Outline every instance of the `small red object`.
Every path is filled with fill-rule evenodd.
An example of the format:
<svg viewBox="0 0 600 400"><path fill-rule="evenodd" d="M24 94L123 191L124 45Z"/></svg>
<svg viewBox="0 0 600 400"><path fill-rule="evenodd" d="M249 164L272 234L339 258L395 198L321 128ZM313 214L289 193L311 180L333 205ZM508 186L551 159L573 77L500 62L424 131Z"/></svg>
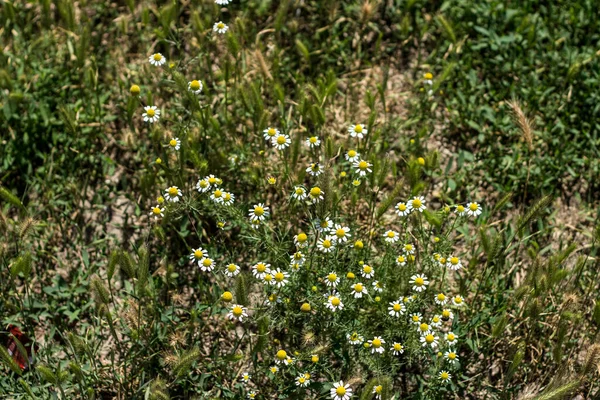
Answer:
<svg viewBox="0 0 600 400"><path fill-rule="evenodd" d="M23 371L33 362L33 355L32 350L33 342L17 327L13 325L9 325L7 329L10 334L6 345L7 351L18 364ZM16 344L15 338L21 343L27 352L28 358L27 361L18 349L17 342Z"/></svg>

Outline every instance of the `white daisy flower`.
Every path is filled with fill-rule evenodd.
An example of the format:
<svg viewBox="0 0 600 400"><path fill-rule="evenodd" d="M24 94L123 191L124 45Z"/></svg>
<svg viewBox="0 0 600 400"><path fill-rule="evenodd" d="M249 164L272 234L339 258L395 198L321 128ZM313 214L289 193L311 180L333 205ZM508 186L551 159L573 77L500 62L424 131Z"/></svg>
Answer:
<svg viewBox="0 0 600 400"><path fill-rule="evenodd" d="M219 21L213 25L213 31L219 34L224 34L229 28L226 24L221 21Z"/></svg>
<svg viewBox="0 0 600 400"><path fill-rule="evenodd" d="M247 308L241 305L233 304L228 314L228 318L234 320L236 319L242 323L244 318L248 317L247 310Z"/></svg>
<svg viewBox="0 0 600 400"><path fill-rule="evenodd" d="M334 237L328 235L323 238L318 239L317 247L321 252L326 253L332 252L335 248L335 241Z"/></svg>
<svg viewBox="0 0 600 400"><path fill-rule="evenodd" d="M179 150L181 146L181 142L179 138L172 138L169 142L168 144L170 148L175 149L173 150L178 151Z"/></svg>
<svg viewBox="0 0 600 400"><path fill-rule="evenodd" d="M415 324L420 324L422 320L422 314L420 313L412 313L410 317L410 321Z"/></svg>
<svg viewBox="0 0 600 400"><path fill-rule="evenodd" d="M308 246L308 236L304 233L302 232L294 236L294 242L297 248L303 248Z"/></svg>
<svg viewBox="0 0 600 400"><path fill-rule="evenodd" d="M165 209L160 207L160 205L157 205L153 207L152 206L149 215L154 218L155 221L159 219L160 218L164 217L164 211Z"/></svg>
<svg viewBox="0 0 600 400"><path fill-rule="evenodd" d="M380 282L378 281L374 281L372 284L374 292L379 292L379 293L383 292L384 285Z"/></svg>
<svg viewBox="0 0 600 400"><path fill-rule="evenodd" d="M444 305L446 304L448 300L446 295L442 293L438 293L435 297L434 300L436 304L440 305Z"/></svg>
<svg viewBox="0 0 600 400"><path fill-rule="evenodd" d="M269 369L272 374L276 374L279 370L279 366L278 368L275 364L273 367L272 365Z"/></svg>
<svg viewBox="0 0 600 400"><path fill-rule="evenodd" d="M297 386L301 387L305 387L309 385L310 383L310 374L306 373L302 373L297 377L295 381Z"/></svg>
<svg viewBox="0 0 600 400"><path fill-rule="evenodd" d="M306 199L308 195L306 190L304 187L300 186L296 186L294 189L294 191L292 194L292 198L296 199L301 201Z"/></svg>
<svg viewBox="0 0 600 400"><path fill-rule="evenodd" d="M409 281L412 286L413 284L413 290L420 292L426 290L426 289L429 284L429 282L427 278L424 274L416 274L411 277L410 281Z"/></svg>
<svg viewBox="0 0 600 400"><path fill-rule="evenodd" d="M454 365L459 361L459 357L455 351L456 350L450 349L449 350L445 352L444 356L448 361L450 364Z"/></svg>
<svg viewBox="0 0 600 400"><path fill-rule="evenodd" d="M389 315L390 315L397 318L401 316L406 310L406 308L404 304L398 300L397 301L393 301L389 303L388 312L389 310Z"/></svg>
<svg viewBox="0 0 600 400"><path fill-rule="evenodd" d="M350 149L352 150L348 150L345 155L345 159L350 162L353 163L359 160L360 159L360 155L357 151Z"/></svg>
<svg viewBox="0 0 600 400"><path fill-rule="evenodd" d="M381 354L383 353L385 349L382 344L385 344L385 340L383 339L379 336L375 336L373 339L368 341L369 344L371 349L372 354L377 353Z"/></svg>
<svg viewBox="0 0 600 400"><path fill-rule="evenodd" d="M382 385L378 385L374 387L373 386L372 394L375 394L375 399L377 400L381 400L382 397L383 387Z"/></svg>
<svg viewBox="0 0 600 400"><path fill-rule="evenodd" d="M362 298L363 296L368 294L368 292L365 286L361 283L356 283L351 286L352 290L352 295L353 293L354 298Z"/></svg>
<svg viewBox="0 0 600 400"><path fill-rule="evenodd" d="M215 0L215 3L219 5L227 5L232 1L230 0Z"/></svg>
<svg viewBox="0 0 600 400"><path fill-rule="evenodd" d="M323 200L324 198L323 194L325 193L318 187L316 186L312 188L311 188L308 194L308 197L310 201L314 204L315 204Z"/></svg>
<svg viewBox="0 0 600 400"><path fill-rule="evenodd" d="M210 190L211 186L207 179L205 178L201 179L199 179L195 187L198 192L203 193L204 193Z"/></svg>
<svg viewBox="0 0 600 400"><path fill-rule="evenodd" d="M328 300L324 303L326 307L332 310L334 312L343 309L344 306L339 296L340 295L334 294L336 295L332 295L328 296Z"/></svg>
<svg viewBox="0 0 600 400"><path fill-rule="evenodd" d="M445 334L445 338L446 342L450 345L455 345L457 342L458 338L457 334L456 336L453 332L447 332L449 333Z"/></svg>
<svg viewBox="0 0 600 400"><path fill-rule="evenodd" d="M203 272L210 272L214 269L215 265L215 264L214 260L208 257L203 257L198 263L198 265Z"/></svg>
<svg viewBox="0 0 600 400"><path fill-rule="evenodd" d="M398 241L399 239L399 233L395 231L391 230L389 230L384 233L384 238L385 242L390 243L394 243Z"/></svg>
<svg viewBox="0 0 600 400"><path fill-rule="evenodd" d="M444 370L441 370L439 374L439 379L443 382L441 383L446 383L450 381L451 379L451 374L448 372Z"/></svg>
<svg viewBox="0 0 600 400"><path fill-rule="evenodd" d="M464 306L464 300L462 296L458 295L457 295L453 297L452 301L453 305L457 307L461 307Z"/></svg>
<svg viewBox="0 0 600 400"><path fill-rule="evenodd" d="M330 390L330 395L331 399L336 400L349 400L352 395L352 390L349 384L345 384L342 380L333 384L334 387Z"/></svg>
<svg viewBox="0 0 600 400"><path fill-rule="evenodd" d="M417 326L417 332L421 335L426 335L432 332L431 327L430 325L424 322L422 322L418 325Z"/></svg>
<svg viewBox="0 0 600 400"><path fill-rule="evenodd" d="M145 106L144 109L145 112L142 115L144 122L154 123L158 121L160 118L160 110L155 106Z"/></svg>
<svg viewBox="0 0 600 400"><path fill-rule="evenodd" d="M165 64L166 62L166 58L160 53L155 53L149 57L149 63L155 66L161 66Z"/></svg>
<svg viewBox="0 0 600 400"><path fill-rule="evenodd" d="M285 134L280 134L274 137L273 137L271 142L274 147L279 150L284 150L285 148L290 146L291 142L289 135Z"/></svg>
<svg viewBox="0 0 600 400"><path fill-rule="evenodd" d="M460 216L464 216L467 215L467 211L463 205L456 205L455 208L456 213Z"/></svg>
<svg viewBox="0 0 600 400"><path fill-rule="evenodd" d="M228 206L232 205L234 203L235 199L235 197L233 193L227 192L223 192L222 199L222 204Z"/></svg>
<svg viewBox="0 0 600 400"><path fill-rule="evenodd" d="M223 201L224 192L218 188L213 191L214 192L210 195L210 199L214 201L216 203L222 203Z"/></svg>
<svg viewBox="0 0 600 400"><path fill-rule="evenodd" d="M396 204L395 209L397 214L402 217L407 215L410 213L410 209L408 208L407 204L403 202L400 202Z"/></svg>
<svg viewBox="0 0 600 400"><path fill-rule="evenodd" d="M241 381L245 384L249 383L250 381L251 376L248 372L244 372L241 377Z"/></svg>
<svg viewBox="0 0 600 400"><path fill-rule="evenodd" d="M480 215L482 213L482 209L478 202L471 202L467 204L467 214L470 216L476 217Z"/></svg>
<svg viewBox="0 0 600 400"><path fill-rule="evenodd" d="M390 352L391 350L393 355L398 355L403 353L404 352L404 348L403 345L395 341L390 349Z"/></svg>
<svg viewBox="0 0 600 400"><path fill-rule="evenodd" d="M180 198L181 196L182 198L182 191L176 186L172 186L166 189L165 188L165 193L164 197L167 201L172 202L179 202Z"/></svg>
<svg viewBox="0 0 600 400"><path fill-rule="evenodd" d="M310 148L315 148L319 146L321 142L319 138L317 136L313 136L308 138L305 140L305 145Z"/></svg>
<svg viewBox="0 0 600 400"><path fill-rule="evenodd" d="M322 168L319 163L312 163L306 168L306 172L311 175L314 176L318 176L322 174L323 172Z"/></svg>
<svg viewBox="0 0 600 400"><path fill-rule="evenodd" d="M351 237L350 232L350 228L345 226L343 226L340 224L335 224L330 230L330 235L335 237L335 240L339 242L344 243Z"/></svg>
<svg viewBox="0 0 600 400"><path fill-rule="evenodd" d="M364 341L364 337L360 335L356 332L351 333L353 334L347 334L346 336L348 340L349 343L353 345L359 345L363 343Z"/></svg>
<svg viewBox="0 0 600 400"><path fill-rule="evenodd" d="M450 256L447 260L446 267L454 271L458 270L462 268L462 264L459 258L454 256Z"/></svg>
<svg viewBox="0 0 600 400"><path fill-rule="evenodd" d="M439 315L434 315L431 320L430 324L432 327L439 328L442 324L442 317Z"/></svg>
<svg viewBox="0 0 600 400"><path fill-rule="evenodd" d="M198 80L193 80L189 82L188 83L188 91L190 91L196 95L198 95L202 92L203 86L202 81Z"/></svg>
<svg viewBox="0 0 600 400"><path fill-rule="evenodd" d="M424 197L420 196L418 196L408 201L407 206L410 211L415 211L422 212L426 209Z"/></svg>
<svg viewBox="0 0 600 400"><path fill-rule="evenodd" d="M348 133L349 133L351 137L358 137L359 139L363 139L366 134L367 136L368 132L368 131L364 125L360 124L355 124L357 125L351 125L348 129Z"/></svg>
<svg viewBox="0 0 600 400"><path fill-rule="evenodd" d="M280 134L280 132L278 129L270 127L269 127L263 131L263 135L264 139L268 141L272 141L273 138Z"/></svg>
<svg viewBox="0 0 600 400"><path fill-rule="evenodd" d="M203 259L208 257L208 252L204 249L200 247L196 248L198 249L192 249L192 252L189 257L190 260L198 263L198 266L200 266L200 261Z"/></svg>
<svg viewBox="0 0 600 400"><path fill-rule="evenodd" d="M360 161L355 161L352 168L356 168L355 173L359 174L359 176L365 176L368 174L366 173L371 173L372 171L370 168L372 165L368 162L364 160L358 160Z"/></svg>
<svg viewBox="0 0 600 400"><path fill-rule="evenodd" d="M334 225L330 218L326 217L325 219L321 220L315 220L317 228L321 233L326 232L331 230L331 229Z"/></svg>
<svg viewBox="0 0 600 400"><path fill-rule="evenodd" d="M365 264L364 266L363 264L361 271L361 275L365 278L369 279L373 277L375 272L373 267L370 266Z"/></svg>
<svg viewBox="0 0 600 400"><path fill-rule="evenodd" d="M442 320L445 321L453 320L454 316L453 312L449 309L443 309L442 312Z"/></svg>
<svg viewBox="0 0 600 400"><path fill-rule="evenodd" d="M433 348L437 347L439 342L439 338L433 333L429 333L420 337L420 343L421 341L423 347L430 346Z"/></svg>
<svg viewBox="0 0 600 400"><path fill-rule="evenodd" d="M325 282L327 286L332 288L336 288L340 281L340 279L338 275L334 272L330 272L327 276L326 275Z"/></svg>
<svg viewBox="0 0 600 400"><path fill-rule="evenodd" d="M403 255L399 255L396 259L396 264L399 266L405 266L406 264L406 259Z"/></svg>
<svg viewBox="0 0 600 400"><path fill-rule="evenodd" d="M302 252L298 251L291 255L290 254L290 259L292 263L296 263L300 265L303 265L306 260L306 258L304 254Z"/></svg>
<svg viewBox="0 0 600 400"><path fill-rule="evenodd" d="M411 244L405 244L403 247L404 252L407 254L414 254L415 252L415 247Z"/></svg>
<svg viewBox="0 0 600 400"><path fill-rule="evenodd" d="M249 400L253 400L257 398L256 397L258 393L257 391L252 390L247 393L247 397ZM216 2L221 1L227 1L225 0L215 0Z"/></svg>
<svg viewBox="0 0 600 400"><path fill-rule="evenodd" d="M269 272L270 268L270 264L265 263L261 262L259 262L251 267L253 276L258 279L263 279L265 275Z"/></svg>
<svg viewBox="0 0 600 400"><path fill-rule="evenodd" d="M282 272L279 268L270 272L273 274L274 280L274 285L279 288L283 287L288 283L289 273L285 272Z"/></svg>
<svg viewBox="0 0 600 400"><path fill-rule="evenodd" d="M269 214L269 207L264 205L263 203L259 203L259 204L253 206L253 208L249 210L249 215L252 220L256 220L257 219L260 221L264 221L267 216L268 218Z"/></svg>
<svg viewBox="0 0 600 400"><path fill-rule="evenodd" d="M262 279L262 283L266 285L273 285L275 284L274 277L271 271L272 270L268 270Z"/></svg>
<svg viewBox="0 0 600 400"><path fill-rule="evenodd" d="M225 270L224 273L226 276L231 277L237 276L240 272L240 270L241 270L239 266L233 263L231 263L227 265Z"/></svg>

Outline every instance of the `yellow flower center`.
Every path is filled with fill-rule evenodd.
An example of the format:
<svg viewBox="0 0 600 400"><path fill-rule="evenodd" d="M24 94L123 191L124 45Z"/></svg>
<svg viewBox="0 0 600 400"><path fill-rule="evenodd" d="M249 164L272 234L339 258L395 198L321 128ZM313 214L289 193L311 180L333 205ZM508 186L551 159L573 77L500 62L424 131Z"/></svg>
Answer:
<svg viewBox="0 0 600 400"><path fill-rule="evenodd" d="M459 304L462 303L463 299L462 301L462 298L457 296L458 297L455 297L454 301Z"/></svg>
<svg viewBox="0 0 600 400"><path fill-rule="evenodd" d="M400 203L399 205L398 203L398 210L400 211L404 211L408 208L407 207L404 203Z"/></svg>
<svg viewBox="0 0 600 400"><path fill-rule="evenodd" d="M177 143L177 140L173 139L172 138L169 142L169 145L172 147L176 147Z"/></svg>
<svg viewBox="0 0 600 400"><path fill-rule="evenodd" d="M237 269L236 265L232 264L229 264L227 267L228 271L232 273L236 271Z"/></svg>
<svg viewBox="0 0 600 400"><path fill-rule="evenodd" d="M448 357L450 360L454 360L456 358L456 354L454 352L450 352L448 353Z"/></svg>
<svg viewBox="0 0 600 400"><path fill-rule="evenodd" d="M310 137L309 140L310 143L315 144L317 141L317 137Z"/></svg>
<svg viewBox="0 0 600 400"><path fill-rule="evenodd" d="M405 262L405 258L403 256L399 256L397 259L398 262L400 263Z"/></svg>
<svg viewBox="0 0 600 400"><path fill-rule="evenodd" d="M356 124L354 129L356 133L362 133L363 129L362 125L358 124L357 126Z"/></svg>
<svg viewBox="0 0 600 400"><path fill-rule="evenodd" d="M303 303L301 307L301 311L305 312L309 312L311 309L311 307L309 303Z"/></svg>
<svg viewBox="0 0 600 400"><path fill-rule="evenodd" d="M406 245L405 246L405 251L409 252L413 250L413 246L409 244L408 244Z"/></svg>
<svg viewBox="0 0 600 400"><path fill-rule="evenodd" d="M363 290L363 285L359 283L355 285L354 290L357 292L362 292Z"/></svg>
<svg viewBox="0 0 600 400"><path fill-rule="evenodd" d="M354 150L349 150L348 152L348 156L351 158L355 157L357 154L358 153Z"/></svg>
<svg viewBox="0 0 600 400"><path fill-rule="evenodd" d="M419 277L415 279L415 285L418 286L422 286L424 283L424 279L420 277Z"/></svg>
<svg viewBox="0 0 600 400"><path fill-rule="evenodd" d="M213 177L208 177L210 178L208 180L210 184L215 184L217 182L217 178Z"/></svg>
<svg viewBox="0 0 600 400"><path fill-rule="evenodd" d="M389 238L393 238L395 237L395 233L393 231L389 231L387 234L388 239Z"/></svg>
<svg viewBox="0 0 600 400"><path fill-rule="evenodd" d="M459 213L465 212L463 211L465 210L464 206L460 205L458 205L457 208L456 208Z"/></svg>
<svg viewBox="0 0 600 400"><path fill-rule="evenodd" d="M298 195L302 195L304 193L304 189L300 188L296 188L295 193Z"/></svg>
<svg viewBox="0 0 600 400"><path fill-rule="evenodd" d="M164 203L164 198L161 196L160 195L157 199L157 202L160 204Z"/></svg>
<svg viewBox="0 0 600 400"><path fill-rule="evenodd" d="M433 77L432 73L428 72L429 73L425 73L424 78L428 80L432 80L433 78Z"/></svg>
<svg viewBox="0 0 600 400"><path fill-rule="evenodd" d="M330 240L327 239L323 241L322 246L325 248L330 248L332 244Z"/></svg>
<svg viewBox="0 0 600 400"><path fill-rule="evenodd" d="M364 246L363 242L359 240L355 242L354 247L358 249L362 249Z"/></svg>
<svg viewBox="0 0 600 400"><path fill-rule="evenodd" d="M381 346L381 340L376 338L377 339L373 339L372 342L373 347L378 348Z"/></svg>
<svg viewBox="0 0 600 400"><path fill-rule="evenodd" d="M370 274L372 271L372 267L371 267L367 265L366 264L363 268L363 272L367 274Z"/></svg>
<svg viewBox="0 0 600 400"><path fill-rule="evenodd" d="M321 192L321 189L318 187L313 187L310 191L311 196L316 197L320 196Z"/></svg>
<svg viewBox="0 0 600 400"><path fill-rule="evenodd" d="M287 358L287 354L285 350L279 350L276 355L279 360L285 360Z"/></svg>
<svg viewBox="0 0 600 400"><path fill-rule="evenodd" d="M261 273L266 271L266 265L262 263L259 263L256 268L257 271Z"/></svg>
<svg viewBox="0 0 600 400"><path fill-rule="evenodd" d="M339 298L335 297L334 296L331 300L331 304L336 307L340 305L341 302Z"/></svg>
<svg viewBox="0 0 600 400"><path fill-rule="evenodd" d="M168 189L168 192L170 196L174 196L178 195L178 189L176 187L172 187Z"/></svg>
<svg viewBox="0 0 600 400"><path fill-rule="evenodd" d="M353 279L355 278L355 274L351 272L348 272L346 277L349 279Z"/></svg>
<svg viewBox="0 0 600 400"><path fill-rule="evenodd" d="M161 209L158 207L154 207L152 210L153 214L158 215L161 213Z"/></svg>
<svg viewBox="0 0 600 400"><path fill-rule="evenodd" d="M449 378L449 374L446 372L442 372L440 376L443 380L447 380Z"/></svg>
<svg viewBox="0 0 600 400"><path fill-rule="evenodd" d="M453 333L449 333L447 336L447 340L452 341L455 339L455 335Z"/></svg>
<svg viewBox="0 0 600 400"><path fill-rule="evenodd" d="M266 282L270 282L273 278L274 277L270 274L266 274L264 278L264 279Z"/></svg>
<svg viewBox="0 0 600 400"><path fill-rule="evenodd" d="M346 389L342 386L340 386L336 388L336 394L339 396L344 396L346 393Z"/></svg>
<svg viewBox="0 0 600 400"><path fill-rule="evenodd" d="M234 306L232 310L234 316L238 317L242 315L243 314L243 310L242 307L238 306Z"/></svg>
<svg viewBox="0 0 600 400"><path fill-rule="evenodd" d="M304 377L299 377L299 380L298 378L299 383L303 384L306 380Z"/></svg>
<svg viewBox="0 0 600 400"><path fill-rule="evenodd" d="M162 58L163 57L159 54L157 53L153 55L153 59L156 61L160 61Z"/></svg>
<svg viewBox="0 0 600 400"><path fill-rule="evenodd" d="M286 137L282 135L281 135L277 137L277 144L282 145L286 143Z"/></svg>
<svg viewBox="0 0 600 400"><path fill-rule="evenodd" d="M450 260L451 264L456 265L459 263L459 259L456 257L452 257Z"/></svg>
<svg viewBox="0 0 600 400"><path fill-rule="evenodd" d="M281 272L277 272L275 275L275 280L278 282L280 282L284 280L284 274Z"/></svg>
<svg viewBox="0 0 600 400"><path fill-rule="evenodd" d="M441 264L445 264L447 260L445 260L447 259L443 257L442 258L441 257L439 261Z"/></svg>
<svg viewBox="0 0 600 400"><path fill-rule="evenodd" d="M337 275L333 273L330 273L327 278L331 282L335 282L337 279Z"/></svg>
<svg viewBox="0 0 600 400"><path fill-rule="evenodd" d="M201 188L205 188L209 185L207 181L205 180L201 180L200 182L199 180L199 185Z"/></svg>
<svg viewBox="0 0 600 400"><path fill-rule="evenodd" d="M358 168L362 170L366 170L368 168L368 164L367 162L363 160L364 161L360 161L358 165Z"/></svg>
<svg viewBox="0 0 600 400"><path fill-rule="evenodd" d="M268 136L275 136L276 132L277 131L273 128L269 128L267 131Z"/></svg>
<svg viewBox="0 0 600 400"><path fill-rule="evenodd" d="M298 252L294 253L294 259L297 260L301 260L303 257L302 253Z"/></svg>
<svg viewBox="0 0 600 400"><path fill-rule="evenodd" d="M449 318L450 316L450 311L448 310L443 310L442 315L445 318Z"/></svg>
<svg viewBox="0 0 600 400"><path fill-rule="evenodd" d="M315 363L319 361L319 357L315 355L314 354L311 358L311 360L314 364Z"/></svg>
<svg viewBox="0 0 600 400"><path fill-rule="evenodd" d="M422 203L420 199L414 199L412 204L413 204L414 209L415 208L420 208L422 205Z"/></svg>
<svg viewBox="0 0 600 400"><path fill-rule="evenodd" d="M377 394L381 394L382 392L383 387L380 385L376 387L375 390L375 391Z"/></svg>
<svg viewBox="0 0 600 400"><path fill-rule="evenodd" d="M231 194L229 193L225 193L224 198L227 202L228 201L231 199Z"/></svg>
<svg viewBox="0 0 600 400"><path fill-rule="evenodd" d="M298 242L302 242L301 243L306 241L307 239L307 235L305 233L302 233L298 234L297 238Z"/></svg>
<svg viewBox="0 0 600 400"><path fill-rule="evenodd" d="M218 30L219 29L223 29L225 26L225 24L221 22L220 21L217 25Z"/></svg>
<svg viewBox="0 0 600 400"><path fill-rule="evenodd" d="M429 330L429 325L425 323L421 323L419 329L423 332L425 332Z"/></svg>
<svg viewBox="0 0 600 400"><path fill-rule="evenodd" d="M212 261L210 259L206 258L202 261L203 266L208 267L212 265Z"/></svg>
<svg viewBox="0 0 600 400"><path fill-rule="evenodd" d="M192 80L190 84L190 88L195 91L199 90L200 88L200 82L197 80Z"/></svg>
<svg viewBox="0 0 600 400"><path fill-rule="evenodd" d="M394 347L394 350L399 351L402 349L402 345L398 343L395 343L393 347Z"/></svg>
<svg viewBox="0 0 600 400"><path fill-rule="evenodd" d="M198 249L194 251L194 257L198 259L199 259L203 258L203 254L201 250L199 249Z"/></svg>
<svg viewBox="0 0 600 400"><path fill-rule="evenodd" d="M419 317L418 315L413 315L412 317L412 321L414 322L418 322L420 318Z"/></svg>
<svg viewBox="0 0 600 400"><path fill-rule="evenodd" d="M398 312L401 310L401 305L397 303L393 305L393 311Z"/></svg>
<svg viewBox="0 0 600 400"><path fill-rule="evenodd" d="M445 295L440 293L440 294L437 295L437 299L440 301L444 301L446 297Z"/></svg>
<svg viewBox="0 0 600 400"><path fill-rule="evenodd" d="M425 336L425 341L430 344L434 342L434 338L435 339L433 334L429 334Z"/></svg>
<svg viewBox="0 0 600 400"><path fill-rule="evenodd" d="M256 206L254 209L254 214L258 216L262 216L264 213L264 208L260 206Z"/></svg>
<svg viewBox="0 0 600 400"><path fill-rule="evenodd" d="M151 108L150 108L146 111L147 115L147 116L151 117L155 116L155 110Z"/></svg>
<svg viewBox="0 0 600 400"><path fill-rule="evenodd" d="M432 322L437 323L439 322L439 318L438 316L434 316L432 319Z"/></svg>
<svg viewBox="0 0 600 400"><path fill-rule="evenodd" d="M222 293L222 299L225 301L231 301L233 297L231 292L227 292L229 291Z"/></svg>
<svg viewBox="0 0 600 400"><path fill-rule="evenodd" d="M476 203L472 203L469 205L469 209L472 211L476 211L478 209L478 205Z"/></svg>
<svg viewBox="0 0 600 400"><path fill-rule="evenodd" d="M214 191L213 194L215 198L220 198L222 195L222 191L218 189Z"/></svg>
<svg viewBox="0 0 600 400"><path fill-rule="evenodd" d="M336 235L339 239L340 238L344 237L346 232L345 231L345 230L341 228L336 230Z"/></svg>

